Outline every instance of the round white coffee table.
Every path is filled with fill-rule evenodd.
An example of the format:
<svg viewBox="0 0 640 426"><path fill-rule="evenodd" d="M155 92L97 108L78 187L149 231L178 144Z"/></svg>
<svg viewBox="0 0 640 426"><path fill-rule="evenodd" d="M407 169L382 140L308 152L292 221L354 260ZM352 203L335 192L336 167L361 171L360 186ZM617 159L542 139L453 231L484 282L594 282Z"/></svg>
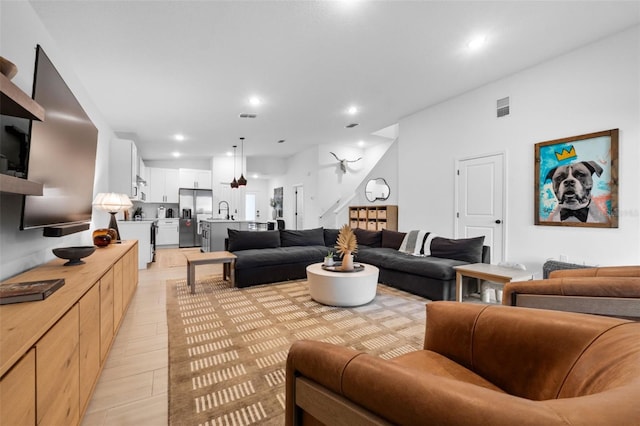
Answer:
<svg viewBox="0 0 640 426"><path fill-rule="evenodd" d="M306 269L310 292L312 299L320 303L327 305L344 307L357 306L366 304L375 299L379 272L378 268L372 265L363 264L364 270L356 272L336 272L324 270L321 263L308 265Z"/></svg>

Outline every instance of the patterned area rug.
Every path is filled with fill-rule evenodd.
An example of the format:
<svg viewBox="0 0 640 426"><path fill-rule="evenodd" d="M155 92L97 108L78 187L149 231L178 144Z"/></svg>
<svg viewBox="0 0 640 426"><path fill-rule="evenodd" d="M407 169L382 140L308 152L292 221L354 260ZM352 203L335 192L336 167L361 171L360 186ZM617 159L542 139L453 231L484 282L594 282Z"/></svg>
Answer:
<svg viewBox="0 0 640 426"><path fill-rule="evenodd" d="M302 339L318 340L351 347L387 359L422 348L425 328L425 299L390 287L379 284L376 299L363 307L341 308L322 305L310 299L307 281L297 281L239 289L231 287L217 275L197 282L195 296L189 292L185 280L171 280L167 282L167 316L169 331L169 424L174 425L284 425L285 387L285 363L289 348L294 341Z"/></svg>

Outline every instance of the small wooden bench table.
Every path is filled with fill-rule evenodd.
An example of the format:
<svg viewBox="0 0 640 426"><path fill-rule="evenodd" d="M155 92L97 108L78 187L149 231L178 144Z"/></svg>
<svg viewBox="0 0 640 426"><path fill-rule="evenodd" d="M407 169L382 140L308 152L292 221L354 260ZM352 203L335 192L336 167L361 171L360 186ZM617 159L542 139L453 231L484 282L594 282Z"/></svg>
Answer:
<svg viewBox="0 0 640 426"><path fill-rule="evenodd" d="M454 266L456 273L456 301L462 302L463 284L463 276L471 277L504 285L505 284L512 281L522 281L531 280L533 277L531 273L523 270L482 263Z"/></svg>
<svg viewBox="0 0 640 426"><path fill-rule="evenodd" d="M195 270L197 265L210 264L223 264L223 279L229 279L231 286L235 288L235 269L236 255L227 251L218 251L216 252L197 252L184 254L187 260L187 283L191 290L191 294L195 294L195 287L196 277ZM227 268L225 264L229 264L229 267ZM228 277L227 274L227 269L228 269Z"/></svg>

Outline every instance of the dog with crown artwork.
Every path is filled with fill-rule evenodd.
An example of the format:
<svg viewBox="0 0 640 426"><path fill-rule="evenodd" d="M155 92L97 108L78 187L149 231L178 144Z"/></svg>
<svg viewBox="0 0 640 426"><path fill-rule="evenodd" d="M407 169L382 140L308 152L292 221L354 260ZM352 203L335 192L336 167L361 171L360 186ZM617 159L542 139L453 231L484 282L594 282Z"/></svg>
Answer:
<svg viewBox="0 0 640 426"><path fill-rule="evenodd" d="M535 144L535 193L535 225L542 225L600 227L618 228L618 129L599 132L539 143Z"/></svg>

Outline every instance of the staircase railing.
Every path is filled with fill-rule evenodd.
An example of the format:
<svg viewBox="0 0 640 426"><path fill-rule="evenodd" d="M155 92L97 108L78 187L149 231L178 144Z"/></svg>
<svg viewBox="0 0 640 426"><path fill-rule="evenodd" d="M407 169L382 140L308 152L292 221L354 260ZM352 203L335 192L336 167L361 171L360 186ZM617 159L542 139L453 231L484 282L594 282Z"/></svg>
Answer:
<svg viewBox="0 0 640 426"><path fill-rule="evenodd" d="M346 209L351 201L355 198L357 194L355 192L343 200L341 199L336 200L322 215L321 214L319 220L321 226L329 228L334 228L338 227L336 220L337 216L345 209Z"/></svg>

